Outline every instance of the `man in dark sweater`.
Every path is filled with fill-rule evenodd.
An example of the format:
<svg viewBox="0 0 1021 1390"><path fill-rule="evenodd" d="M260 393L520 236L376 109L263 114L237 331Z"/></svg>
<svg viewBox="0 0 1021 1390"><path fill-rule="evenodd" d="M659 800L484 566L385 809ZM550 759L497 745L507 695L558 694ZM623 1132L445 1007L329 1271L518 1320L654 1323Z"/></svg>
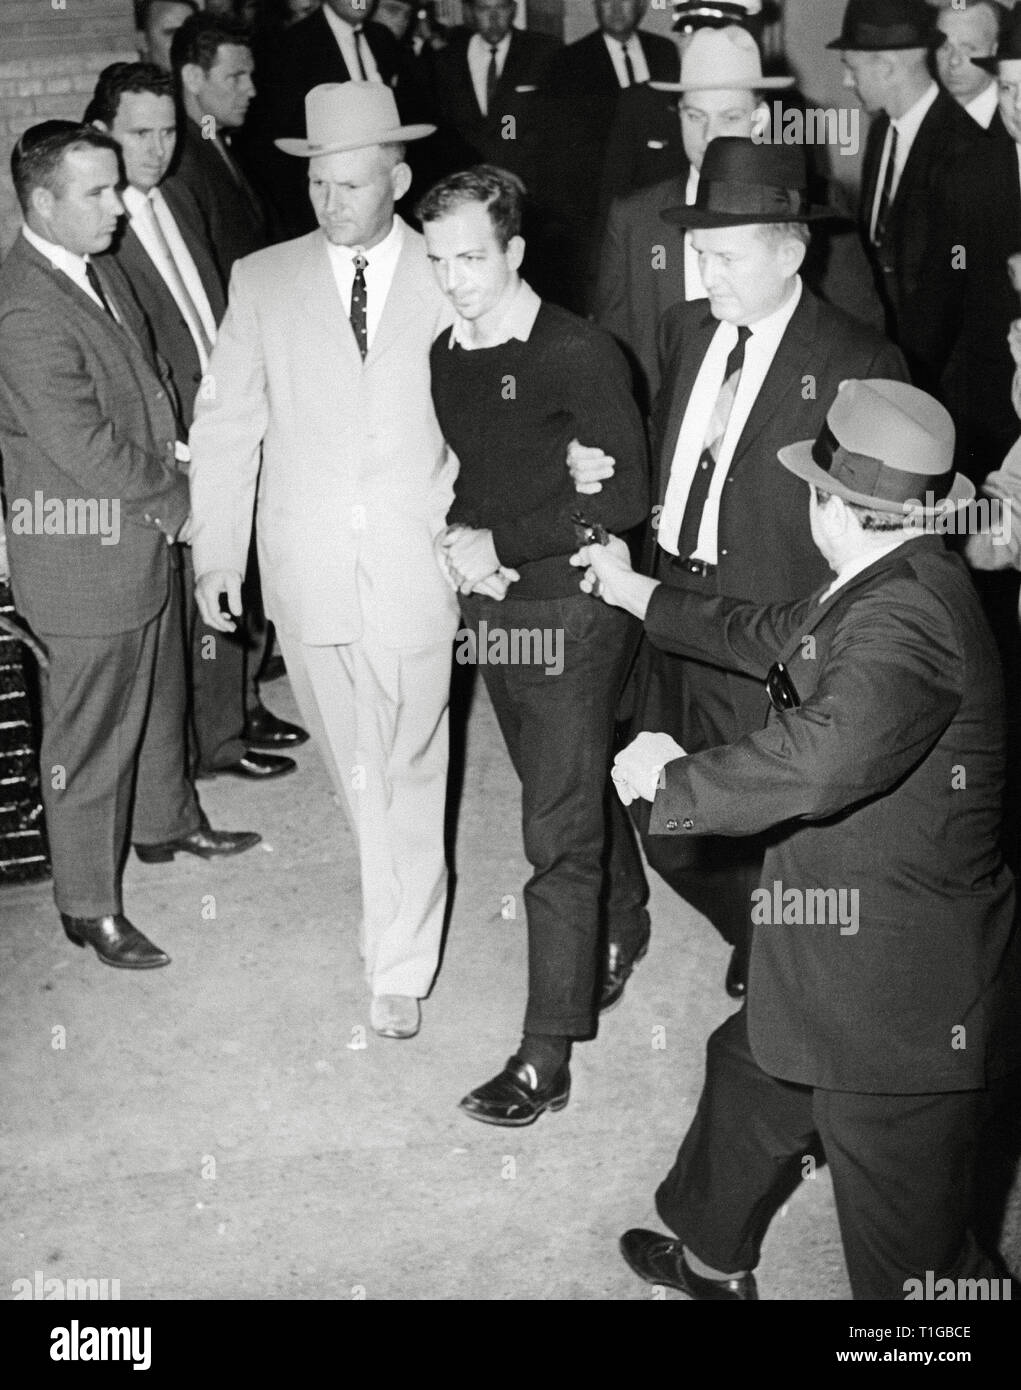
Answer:
<svg viewBox="0 0 1021 1390"><path fill-rule="evenodd" d="M480 166L437 183L417 207L437 280L458 314L454 327L435 340L430 357L436 416L461 466L447 528L436 543L441 566L463 597L459 659L478 660L522 788L525 850L534 873L525 887L529 956L528 1002L521 1046L499 1075L461 1100L462 1108L476 1120L501 1125L528 1125L547 1109L560 1110L568 1101L570 1040L592 1036L598 1011L601 908L611 940L628 939L638 948L648 935L644 878L636 848L623 819L607 820L607 779L617 697L636 638L631 619L579 594L569 560L580 535L634 526L648 515L648 487L642 422L630 392L627 364L607 333L544 301L517 274L525 248L520 234L521 184L493 166ZM576 522L579 500L564 461L569 443L580 434L599 441L616 460L615 476ZM614 868L604 876L603 865L612 845Z"/></svg>

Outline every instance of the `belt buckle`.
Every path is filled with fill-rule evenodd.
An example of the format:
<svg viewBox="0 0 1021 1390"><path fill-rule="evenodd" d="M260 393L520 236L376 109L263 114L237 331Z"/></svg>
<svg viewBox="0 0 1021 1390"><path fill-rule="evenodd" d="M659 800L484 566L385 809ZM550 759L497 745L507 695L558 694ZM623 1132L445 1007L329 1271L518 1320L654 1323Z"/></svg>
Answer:
<svg viewBox="0 0 1021 1390"><path fill-rule="evenodd" d="M708 576L715 567L709 562L688 557L681 562L682 566L687 572L704 578Z"/></svg>

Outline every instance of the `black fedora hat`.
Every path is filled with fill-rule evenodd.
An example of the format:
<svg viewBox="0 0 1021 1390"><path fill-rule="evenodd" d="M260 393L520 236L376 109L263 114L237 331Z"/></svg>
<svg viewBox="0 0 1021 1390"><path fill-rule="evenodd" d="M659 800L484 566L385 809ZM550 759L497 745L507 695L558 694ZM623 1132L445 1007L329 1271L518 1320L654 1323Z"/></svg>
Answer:
<svg viewBox="0 0 1021 1390"><path fill-rule="evenodd" d="M936 26L936 9L924 0L848 0L840 36L828 44L826 48L839 50L882 51L922 48L936 49L944 43L944 35Z"/></svg>
<svg viewBox="0 0 1021 1390"><path fill-rule="evenodd" d="M974 58L970 60L974 65L996 75L1000 61L1021 60L1021 10L1014 8L1005 19L995 54L987 58Z"/></svg>
<svg viewBox="0 0 1021 1390"><path fill-rule="evenodd" d="M784 222L808 222L842 216L835 209L811 204L808 193L808 169L803 147L759 142L747 137L723 136L710 141L704 157L695 204L666 209L661 214L662 220L690 229L704 229Z"/></svg>

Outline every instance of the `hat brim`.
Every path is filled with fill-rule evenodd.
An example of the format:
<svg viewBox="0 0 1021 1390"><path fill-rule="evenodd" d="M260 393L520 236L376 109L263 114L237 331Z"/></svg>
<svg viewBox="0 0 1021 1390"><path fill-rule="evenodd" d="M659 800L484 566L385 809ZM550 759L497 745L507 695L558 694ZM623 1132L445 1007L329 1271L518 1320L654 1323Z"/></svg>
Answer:
<svg viewBox="0 0 1021 1390"><path fill-rule="evenodd" d="M895 514L934 516L940 512L955 509L973 500L976 494L975 486L966 476L958 472L954 474L948 493L932 507L923 507L920 499L912 499L912 505L874 497L853 491L835 479L814 461L811 453L816 441L806 440L786 446L778 451L777 458L786 469L804 481L828 493L840 496L843 500L879 511Z"/></svg>
<svg viewBox="0 0 1021 1390"><path fill-rule="evenodd" d="M906 51L919 48L923 49L934 50L942 46L946 37L938 29L935 34L927 37L920 35L910 42L877 41L872 43L852 39L842 35L825 45L826 50L872 52L897 51Z"/></svg>
<svg viewBox="0 0 1021 1390"><path fill-rule="evenodd" d="M659 215L663 221L689 230L725 228L747 225L766 225L786 222L797 223L810 223L824 220L853 221L849 215L835 208L824 206L811 206L804 212L799 214L775 212L750 214L716 212L700 209L692 204L663 210Z"/></svg>
<svg viewBox="0 0 1021 1390"><path fill-rule="evenodd" d="M692 82L672 82L652 81L648 85L658 91L677 93L692 91L722 90L751 91L791 89L797 80L793 77L763 77L757 80L745 79L730 79L723 77L717 80Z"/></svg>
<svg viewBox="0 0 1021 1390"><path fill-rule="evenodd" d="M370 137L353 140L341 140L324 144L310 143L307 139L287 138L274 139L274 145L284 153L295 157L310 158L378 145L409 142L427 137L436 132L437 126L430 124L411 124L380 132Z"/></svg>
<svg viewBox="0 0 1021 1390"><path fill-rule="evenodd" d="M991 56L981 58L973 57L968 60L975 66L978 67L994 76L998 76L999 63L1002 61L1011 61L1010 56L1001 57L995 54Z"/></svg>

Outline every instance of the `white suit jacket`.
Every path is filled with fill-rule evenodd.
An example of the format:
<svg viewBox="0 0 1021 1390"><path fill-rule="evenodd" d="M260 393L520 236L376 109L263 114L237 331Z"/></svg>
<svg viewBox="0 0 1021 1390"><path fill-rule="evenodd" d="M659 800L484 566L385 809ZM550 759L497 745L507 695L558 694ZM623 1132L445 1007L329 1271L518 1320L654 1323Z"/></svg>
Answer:
<svg viewBox="0 0 1021 1390"><path fill-rule="evenodd" d="M436 286L420 235L405 227L404 243L379 326L363 363L330 266L325 237L321 230L241 259L232 270L227 312L218 334L206 387L200 390L190 440L195 575L222 568L245 572L258 483L257 537L263 595L267 613L281 629L312 645L345 644L370 633L390 648L411 650L449 639L457 628L456 602L433 557L433 539L445 523L456 464L447 461L430 393L429 348L450 317L446 301Z"/></svg>

